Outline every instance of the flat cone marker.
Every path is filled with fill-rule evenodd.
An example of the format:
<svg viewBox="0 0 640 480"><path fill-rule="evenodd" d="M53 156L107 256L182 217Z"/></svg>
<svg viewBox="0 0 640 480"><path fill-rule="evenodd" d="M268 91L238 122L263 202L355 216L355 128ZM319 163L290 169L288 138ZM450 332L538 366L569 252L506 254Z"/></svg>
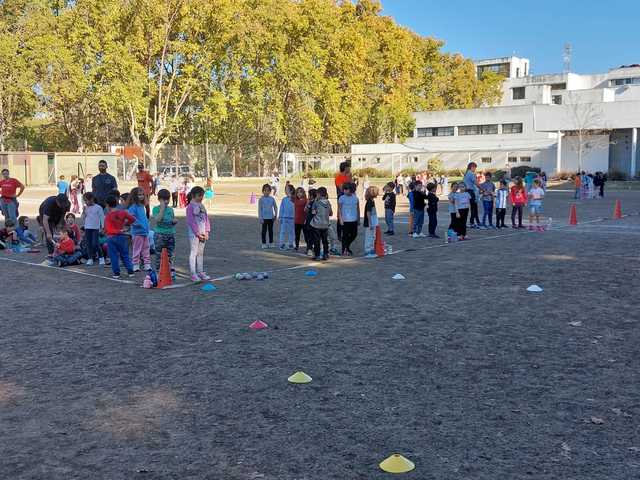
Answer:
<svg viewBox="0 0 640 480"><path fill-rule="evenodd" d="M572 205L570 211L569 221L569 225L576 225L578 224L577 219L577 215L576 206L574 205Z"/></svg>
<svg viewBox="0 0 640 480"><path fill-rule="evenodd" d="M532 285L527 288L528 293L529 292L534 293L539 293L543 291L543 289L537 285Z"/></svg>
<svg viewBox="0 0 640 480"><path fill-rule="evenodd" d="M305 272L305 276L309 277L313 277L317 276L317 272L313 270L308 270L310 271Z"/></svg>
<svg viewBox="0 0 640 480"><path fill-rule="evenodd" d="M397 274L392 277L393 280L405 280L406 278L401 274Z"/></svg>
<svg viewBox="0 0 640 480"><path fill-rule="evenodd" d="M396 474L401 473L406 473L411 471L415 469L415 464L403 456L399 454L394 454L389 457L379 464L380 468L384 471L388 473L392 473Z"/></svg>
<svg viewBox="0 0 640 480"><path fill-rule="evenodd" d="M298 371L289 377L288 380L290 383L299 384L306 384L311 382L312 378L308 375L302 371Z"/></svg>
<svg viewBox="0 0 640 480"><path fill-rule="evenodd" d="M161 254L160 271L159 271L157 288L161 289L172 285L172 281L170 269L168 252L166 248L163 248Z"/></svg>
<svg viewBox="0 0 640 480"><path fill-rule="evenodd" d="M622 217L621 201L620 200L616 200L616 202L614 212L614 219L621 219Z"/></svg>
<svg viewBox="0 0 640 480"><path fill-rule="evenodd" d="M200 289L203 291L208 292L215 291L218 289L212 284L206 284Z"/></svg>
<svg viewBox="0 0 640 480"><path fill-rule="evenodd" d="M379 257L384 257L385 255L385 251L384 242L382 238L382 231L380 226L379 224L376 228L375 239L374 248L375 246L375 254Z"/></svg>
<svg viewBox="0 0 640 480"><path fill-rule="evenodd" d="M265 329L269 326L266 323L259 320L252 323L251 323L249 327L254 330L258 330Z"/></svg>

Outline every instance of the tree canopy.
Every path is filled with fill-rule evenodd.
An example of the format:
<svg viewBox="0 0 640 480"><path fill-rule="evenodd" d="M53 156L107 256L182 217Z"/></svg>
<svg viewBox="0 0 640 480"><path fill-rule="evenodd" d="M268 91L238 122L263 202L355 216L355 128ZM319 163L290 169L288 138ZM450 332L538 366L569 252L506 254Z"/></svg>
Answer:
<svg viewBox="0 0 640 480"><path fill-rule="evenodd" d="M401 140L413 131L412 111L475 107L499 100L501 78L494 75L478 79L472 60L442 52L443 42L414 33L382 15L379 0L1 0L0 5L0 148L25 140L44 149L96 150L108 143L147 144L149 159L154 161L158 149L167 143L219 143L234 151L345 151L351 144Z"/></svg>

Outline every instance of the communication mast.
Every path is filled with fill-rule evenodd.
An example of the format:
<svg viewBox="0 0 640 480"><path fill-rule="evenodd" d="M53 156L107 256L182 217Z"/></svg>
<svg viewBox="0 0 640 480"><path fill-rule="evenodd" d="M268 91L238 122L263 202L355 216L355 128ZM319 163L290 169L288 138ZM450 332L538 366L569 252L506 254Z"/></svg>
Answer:
<svg viewBox="0 0 640 480"><path fill-rule="evenodd" d="M566 73L571 73L572 53L573 49L571 44L570 43L566 43L564 47L563 60L564 65L563 72Z"/></svg>

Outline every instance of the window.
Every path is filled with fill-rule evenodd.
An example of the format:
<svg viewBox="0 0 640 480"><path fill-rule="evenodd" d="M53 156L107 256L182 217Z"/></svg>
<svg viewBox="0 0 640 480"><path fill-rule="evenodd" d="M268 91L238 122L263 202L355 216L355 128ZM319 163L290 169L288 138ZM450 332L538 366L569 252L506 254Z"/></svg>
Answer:
<svg viewBox="0 0 640 480"><path fill-rule="evenodd" d="M489 164L492 163L492 157L482 157L481 159L481 163Z"/></svg>
<svg viewBox="0 0 640 480"><path fill-rule="evenodd" d="M492 125L482 125L481 128L481 134L485 135L498 134L498 127L497 123Z"/></svg>
<svg viewBox="0 0 640 480"><path fill-rule="evenodd" d="M413 159L414 163L418 163L419 161L419 157L413 157Z"/></svg>
<svg viewBox="0 0 640 480"><path fill-rule="evenodd" d="M418 128L418 137L426 137L449 136L454 136L454 127L445 127L423 128Z"/></svg>
<svg viewBox="0 0 640 480"><path fill-rule="evenodd" d="M502 127L502 133L505 134L518 134L523 133L523 124L521 123L509 123L507 124L503 124Z"/></svg>
<svg viewBox="0 0 640 480"><path fill-rule="evenodd" d="M512 88L513 100L521 100L525 99L525 87L514 87L516 88Z"/></svg>
<svg viewBox="0 0 640 480"><path fill-rule="evenodd" d="M477 67L478 78L482 78L485 72L492 72L503 76L507 79L510 75L510 63L502 63L500 64L482 65Z"/></svg>
<svg viewBox="0 0 640 480"><path fill-rule="evenodd" d="M458 135L464 136L469 135L487 135L498 134L498 124L493 124L491 125L474 125L462 126L458 127Z"/></svg>
<svg viewBox="0 0 640 480"><path fill-rule="evenodd" d="M619 79L611 80L611 86L635 85L640 85L640 77L635 77L631 78Z"/></svg>
<svg viewBox="0 0 640 480"><path fill-rule="evenodd" d="M508 158L507 162L510 163L517 163L518 158L516 157L508 157Z"/></svg>
<svg viewBox="0 0 640 480"><path fill-rule="evenodd" d="M552 91L559 90L566 90L566 83L557 83L555 84L551 84L550 86Z"/></svg>
<svg viewBox="0 0 640 480"><path fill-rule="evenodd" d="M562 95L553 95L552 98L552 103L556 105L562 105Z"/></svg>
<svg viewBox="0 0 640 480"><path fill-rule="evenodd" d="M523 163L530 163L531 161L531 157L527 156L525 157L520 157L520 162Z"/></svg>
<svg viewBox="0 0 640 480"><path fill-rule="evenodd" d="M377 164L381 163L381 161L380 157L376 157L376 162Z"/></svg>

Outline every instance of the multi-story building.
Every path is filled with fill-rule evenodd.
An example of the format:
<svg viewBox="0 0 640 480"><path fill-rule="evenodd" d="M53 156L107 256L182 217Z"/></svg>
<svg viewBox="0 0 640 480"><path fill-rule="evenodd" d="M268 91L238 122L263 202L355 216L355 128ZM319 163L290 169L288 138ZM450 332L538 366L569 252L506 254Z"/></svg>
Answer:
<svg viewBox="0 0 640 480"><path fill-rule="evenodd" d="M430 158L439 157L447 168L462 168L470 161L475 161L481 168L504 169L520 165L538 167L550 174L561 171L574 171L578 170L619 172L631 177L640 176L638 133L640 126L640 65L624 66L610 70L607 74L583 75L569 73L546 75L530 75L528 59L514 57L478 61L476 65L479 74L489 70L506 76L502 88L502 98L499 105L474 109L421 112L414 113L416 125L412 136L401 144L352 145L352 162L355 167L367 165L396 172L409 167L425 169Z"/></svg>

